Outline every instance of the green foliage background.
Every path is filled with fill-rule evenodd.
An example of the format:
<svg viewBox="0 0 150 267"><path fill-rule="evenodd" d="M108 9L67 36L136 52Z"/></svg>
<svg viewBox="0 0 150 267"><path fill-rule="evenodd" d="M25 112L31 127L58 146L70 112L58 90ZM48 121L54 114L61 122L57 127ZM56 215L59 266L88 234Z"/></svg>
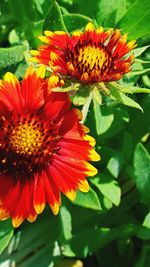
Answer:
<svg viewBox="0 0 150 267"><path fill-rule="evenodd" d="M78 192L76 200L72 203L64 197L59 215L54 217L48 207L35 223L31 224L26 222L18 229L14 231L9 220L0 222L0 266L11 266L15 263L17 267L51 267L55 265L61 267L73 266L71 261L64 262L64 258L71 259L80 259L84 262L84 266L97 267L149 267L150 249L150 142L149 134L150 130L150 95L141 94L131 97L142 107L143 111L134 108L116 104L99 106L96 102L91 105L86 123L91 129L91 135L95 137L97 142L96 149L101 156L102 160L94 165L100 170L96 177L89 179L91 188L88 194ZM84 28L87 22L91 21L106 28L117 27L124 33L128 32L128 39L137 39L138 47L145 47L136 51L139 61L134 66L135 73L126 76L124 80L127 84L150 88L150 80L148 74L150 64L143 61L150 61L150 52L148 48L150 40L150 4L149 0L61 0L57 2L53 0L0 0L0 72L1 78L7 70L14 72L18 78L22 78L28 65L29 49L36 49L40 42L36 37L42 34L43 29L72 31L76 29Z"/></svg>

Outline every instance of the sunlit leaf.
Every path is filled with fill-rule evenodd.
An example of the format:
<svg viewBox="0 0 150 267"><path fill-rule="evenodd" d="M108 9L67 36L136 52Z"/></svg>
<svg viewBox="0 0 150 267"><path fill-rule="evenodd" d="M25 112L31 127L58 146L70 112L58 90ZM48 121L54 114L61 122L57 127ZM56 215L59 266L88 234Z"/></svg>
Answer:
<svg viewBox="0 0 150 267"><path fill-rule="evenodd" d="M119 27L125 32L126 32L130 33L128 34L129 38L136 39L143 36L147 34L149 34L150 28L149 20L150 12L149 4L149 0L145 0L141 1L142 0L138 0L130 6L127 12L119 23Z"/></svg>
<svg viewBox="0 0 150 267"><path fill-rule="evenodd" d="M117 153L112 157L111 158L108 163L107 167L110 173L116 178L117 178L119 174L122 167L123 161L123 157L121 153Z"/></svg>
<svg viewBox="0 0 150 267"><path fill-rule="evenodd" d="M93 177L92 182L101 193L111 201L114 205L118 206L121 200L121 190L117 181L112 179L111 177L107 175L101 175L103 174L99 175L99 178L94 178Z"/></svg>
<svg viewBox="0 0 150 267"><path fill-rule="evenodd" d="M100 2L99 0L97 15L97 21L99 25L103 25L106 27L111 27L115 25L124 15L126 10L126 1L124 0L118 0L120 1L112 0L113 1L105 0L101 0Z"/></svg>
<svg viewBox="0 0 150 267"><path fill-rule="evenodd" d="M114 115L111 108L103 107L99 105L95 99L93 99L94 103L94 113L96 126L97 134L100 135L106 132L110 127L114 119Z"/></svg>
<svg viewBox="0 0 150 267"><path fill-rule="evenodd" d="M73 204L75 204L85 208L87 208L95 210L101 210L101 206L97 195L95 191L91 188L90 188L89 192L85 193L78 191L77 194L76 198L73 202Z"/></svg>

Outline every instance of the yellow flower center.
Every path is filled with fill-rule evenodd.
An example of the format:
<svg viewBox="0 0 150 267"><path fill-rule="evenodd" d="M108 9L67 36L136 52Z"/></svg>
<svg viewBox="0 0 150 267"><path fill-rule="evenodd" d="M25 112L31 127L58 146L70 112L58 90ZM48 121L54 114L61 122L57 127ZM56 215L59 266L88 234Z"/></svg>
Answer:
<svg viewBox="0 0 150 267"><path fill-rule="evenodd" d="M20 124L20 122L16 125L12 131L10 138L10 144L12 145L12 149L16 150L16 153L23 154L36 154L38 150L42 145L43 137L40 130L39 130L37 126L38 125L34 126L35 121L33 121L30 123L27 121L22 121Z"/></svg>
<svg viewBox="0 0 150 267"><path fill-rule="evenodd" d="M66 52L65 57L69 74L74 76L82 82L86 84L88 83L100 81L101 75L106 74L112 66L113 62L112 63L112 58L108 51L107 52L106 47L105 47L98 43L91 44L92 40L85 41L83 40L81 41L80 41L75 45L74 50L67 49Z"/></svg>
<svg viewBox="0 0 150 267"><path fill-rule="evenodd" d="M88 68L89 72L90 71L94 68L95 69L102 68L103 65L106 61L108 57L104 49L100 49L99 47L86 46L88 47L83 47L79 49L78 62L83 65L84 71Z"/></svg>
<svg viewBox="0 0 150 267"><path fill-rule="evenodd" d="M23 115L25 116L18 115L14 116L11 120L6 120L4 117L1 121L0 134L0 175L9 173L15 177L27 177L35 172L38 172L48 164L49 164L52 156L59 148L57 145L57 143L61 137L56 133L55 128L55 124L52 122L48 122L43 120L37 115L32 114L30 115Z"/></svg>

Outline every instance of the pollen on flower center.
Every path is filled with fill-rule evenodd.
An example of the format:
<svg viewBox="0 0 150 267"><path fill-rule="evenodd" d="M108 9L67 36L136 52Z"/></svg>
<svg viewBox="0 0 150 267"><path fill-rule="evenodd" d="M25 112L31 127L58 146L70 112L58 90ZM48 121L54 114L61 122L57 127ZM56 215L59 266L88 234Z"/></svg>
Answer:
<svg viewBox="0 0 150 267"><path fill-rule="evenodd" d="M112 58L111 56L106 49L106 48L101 45L95 44L91 45L90 42L88 44L80 43L81 42L77 43L74 49L74 51L72 51L68 49L67 52L66 56L68 69L70 72L70 74L75 73L76 77L82 81L83 83L96 82L104 71L109 68L112 67L113 61L112 63Z"/></svg>
<svg viewBox="0 0 150 267"><path fill-rule="evenodd" d="M108 56L104 50L105 49L100 49L99 47L95 47L87 46L88 47L83 47L79 49L78 62L83 66L84 70L88 69L90 71L94 69L92 68L98 69L102 68L103 64L107 61L108 57Z"/></svg>
<svg viewBox="0 0 150 267"><path fill-rule="evenodd" d="M9 173L14 174L15 178L17 176L28 175L38 171L45 167L45 165L49 163L53 154L58 148L56 145L60 137L55 131L53 123L45 122L36 115L31 114L31 115L22 116L20 115L16 116L9 121L3 119L0 132L0 174Z"/></svg>
<svg viewBox="0 0 150 267"><path fill-rule="evenodd" d="M17 153L22 154L29 154L27 155L35 154L39 151L38 150L42 145L43 136L42 133L42 128L39 124L40 128L36 126L38 125L35 120L33 120L30 122L28 121L24 118L23 120L13 127L10 137L10 144L12 147L12 149L16 150Z"/></svg>

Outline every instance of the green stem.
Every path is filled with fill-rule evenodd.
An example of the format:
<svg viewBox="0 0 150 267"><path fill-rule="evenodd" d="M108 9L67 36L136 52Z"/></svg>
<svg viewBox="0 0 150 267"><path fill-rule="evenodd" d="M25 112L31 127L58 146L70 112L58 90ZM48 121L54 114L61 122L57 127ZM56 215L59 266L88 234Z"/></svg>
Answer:
<svg viewBox="0 0 150 267"><path fill-rule="evenodd" d="M83 124L85 122L89 109L92 99L92 91L89 96L87 101L86 102L83 106L82 110L82 114L83 116L81 122Z"/></svg>

